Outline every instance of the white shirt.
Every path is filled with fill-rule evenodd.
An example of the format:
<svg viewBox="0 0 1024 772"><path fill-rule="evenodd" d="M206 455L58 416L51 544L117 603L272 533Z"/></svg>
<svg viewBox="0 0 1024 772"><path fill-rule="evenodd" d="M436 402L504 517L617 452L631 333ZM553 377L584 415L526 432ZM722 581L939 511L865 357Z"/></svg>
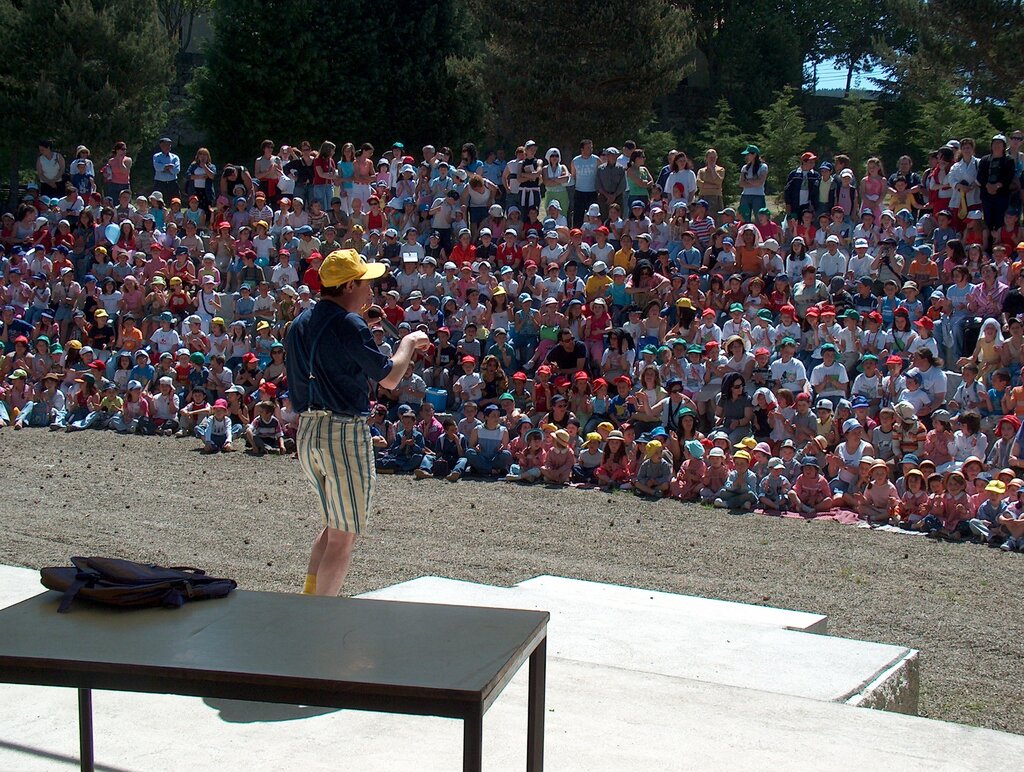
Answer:
<svg viewBox="0 0 1024 772"><path fill-rule="evenodd" d="M803 363L794 357L787 362L778 359L769 366L773 385L776 388L784 388L789 389L795 393L801 391L806 380L806 369Z"/></svg>
<svg viewBox="0 0 1024 772"><path fill-rule="evenodd" d="M959 183L966 183L973 186L968 192L966 200L968 207L980 205L981 201L980 194L980 188L976 187L978 170L978 160L975 156L969 163L961 160L954 164L949 171L947 179L949 185L953 187L950 203L950 209L959 208L961 203L961 191L956 188Z"/></svg>
<svg viewBox="0 0 1024 772"><path fill-rule="evenodd" d="M846 385L849 381L846 367L837 361L830 366L823 363L813 368L810 378L811 385L814 387L816 395L820 397L828 397L832 396L845 397L846 393ZM830 376L840 383L839 387L831 386L825 389L823 385Z"/></svg>

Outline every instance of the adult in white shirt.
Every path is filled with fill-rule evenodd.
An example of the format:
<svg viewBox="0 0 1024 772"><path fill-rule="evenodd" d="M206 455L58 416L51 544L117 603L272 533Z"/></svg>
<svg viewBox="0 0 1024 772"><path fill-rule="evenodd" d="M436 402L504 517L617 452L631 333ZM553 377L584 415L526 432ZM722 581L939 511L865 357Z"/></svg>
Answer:
<svg viewBox="0 0 1024 772"><path fill-rule="evenodd" d="M977 181L978 169L978 160L975 154L975 148L974 141L969 138L961 141L960 149L962 156L950 169L947 180L953 189L950 201L950 209L955 215L965 197L968 209L981 209L980 186Z"/></svg>
<svg viewBox="0 0 1024 772"><path fill-rule="evenodd" d="M688 205L692 203L697 189L697 182L696 175L692 169L692 165L684 152L679 152L672 161L672 171L665 180L664 191L670 198L670 206L678 201L683 201Z"/></svg>

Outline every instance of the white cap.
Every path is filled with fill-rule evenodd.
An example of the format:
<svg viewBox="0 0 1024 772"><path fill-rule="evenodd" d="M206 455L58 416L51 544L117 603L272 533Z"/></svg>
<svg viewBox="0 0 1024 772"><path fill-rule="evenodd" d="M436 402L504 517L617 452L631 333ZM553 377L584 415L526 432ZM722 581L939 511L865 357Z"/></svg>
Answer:
<svg viewBox="0 0 1024 772"><path fill-rule="evenodd" d="M867 240L863 238L857 238L854 244L855 248L864 248L866 249L870 246Z"/></svg>
<svg viewBox="0 0 1024 772"><path fill-rule="evenodd" d="M829 235L826 239L826 243L834 243L839 244L840 240L838 236L834 235Z"/></svg>

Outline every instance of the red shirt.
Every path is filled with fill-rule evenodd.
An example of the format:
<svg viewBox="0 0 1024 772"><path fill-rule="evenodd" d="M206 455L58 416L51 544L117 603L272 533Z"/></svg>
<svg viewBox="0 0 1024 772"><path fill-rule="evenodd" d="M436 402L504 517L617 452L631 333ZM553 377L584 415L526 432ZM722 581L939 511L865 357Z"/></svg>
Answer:
<svg viewBox="0 0 1024 772"><path fill-rule="evenodd" d="M502 242L497 249L496 260L498 267L508 266L513 267L518 266L522 260L522 249L514 243L510 248L506 242Z"/></svg>
<svg viewBox="0 0 1024 772"><path fill-rule="evenodd" d="M397 305L393 307L384 306L382 310L384 315L392 325L396 327L405 320L405 312L403 308Z"/></svg>
<svg viewBox="0 0 1024 772"><path fill-rule="evenodd" d="M318 185L325 185L330 184L334 181L321 175L323 172L332 173L336 170L337 164L333 157L318 156L314 161L313 166L314 175L313 184Z"/></svg>
<svg viewBox="0 0 1024 772"><path fill-rule="evenodd" d="M452 249L449 259L461 268L462 264L471 264L476 261L476 245L470 244L464 247L460 241Z"/></svg>
<svg viewBox="0 0 1024 772"><path fill-rule="evenodd" d="M310 289L311 293L316 294L320 292L322 287L317 269L310 266L303 275L303 283Z"/></svg>

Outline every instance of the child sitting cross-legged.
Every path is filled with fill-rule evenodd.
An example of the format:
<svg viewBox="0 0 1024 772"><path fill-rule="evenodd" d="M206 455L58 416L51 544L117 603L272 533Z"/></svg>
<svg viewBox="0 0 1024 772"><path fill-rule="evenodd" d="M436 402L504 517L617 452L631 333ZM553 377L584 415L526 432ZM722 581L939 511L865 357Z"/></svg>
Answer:
<svg viewBox="0 0 1024 772"><path fill-rule="evenodd" d="M670 492L672 496L683 501L693 501L699 498L703 479L707 468L704 459L704 445L698 440L692 439L684 442L682 447L684 458L675 477L670 486Z"/></svg>
<svg viewBox="0 0 1024 772"><path fill-rule="evenodd" d="M720 508L752 510L754 505L757 501L757 480L750 468L751 457L748 451L738 451L733 457L734 468L728 475L725 483L719 491L713 505Z"/></svg>
<svg viewBox="0 0 1024 772"><path fill-rule="evenodd" d="M650 496L664 497L668 495L672 479L672 462L665 457L663 445L660 440L649 440L644 449L644 461L640 464L634 484L634 490L639 494Z"/></svg>
<svg viewBox="0 0 1024 772"><path fill-rule="evenodd" d="M801 472L794 483L794 488L799 504L798 511L805 514L827 511L833 507L833 495L826 478L820 474L820 463L816 457L806 455L801 462Z"/></svg>
<svg viewBox="0 0 1024 772"><path fill-rule="evenodd" d="M784 474L786 466L779 458L773 457L767 461L767 476L760 480L758 502L765 510L783 512L799 509L800 502L789 480Z"/></svg>

